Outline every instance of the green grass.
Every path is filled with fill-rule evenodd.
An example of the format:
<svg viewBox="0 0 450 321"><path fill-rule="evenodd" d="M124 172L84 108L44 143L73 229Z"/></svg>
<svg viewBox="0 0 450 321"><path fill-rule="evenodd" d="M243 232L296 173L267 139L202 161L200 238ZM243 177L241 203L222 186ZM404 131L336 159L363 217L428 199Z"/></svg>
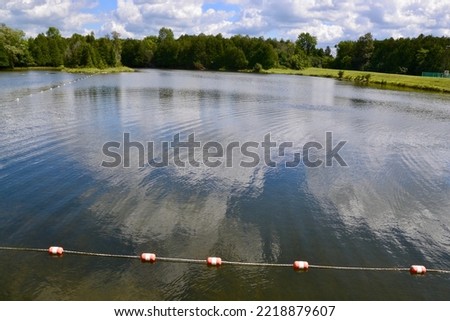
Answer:
<svg viewBox="0 0 450 321"><path fill-rule="evenodd" d="M102 73L104 74L115 73L130 72L134 72L135 70L131 68L123 66L121 67L111 67L102 69L96 68L67 68L65 67L61 69L61 71L71 73L75 73L94 74Z"/></svg>
<svg viewBox="0 0 450 321"><path fill-rule="evenodd" d="M18 67L1 69L1 71L14 72L31 71L35 70L40 71L60 71L64 68L62 67L51 67L39 66L35 66L33 67Z"/></svg>
<svg viewBox="0 0 450 321"><path fill-rule="evenodd" d="M432 91L444 93L450 93L450 78L437 78L405 75L369 72L347 70L343 70L342 78L339 77L340 70L335 69L315 68L309 68L302 70L296 70L284 68L273 68L261 71L261 73L272 74L300 75L305 76L323 77L339 79L350 81L362 85L369 85L384 88L401 88L406 89ZM136 70L126 67L118 67L101 69L97 68L67 68L62 66L60 67L36 67L14 68L13 71L41 70L91 74L104 73L111 73L132 72ZM241 72L252 72L252 70L244 70Z"/></svg>
<svg viewBox="0 0 450 321"><path fill-rule="evenodd" d="M89 68L85 67L77 68L70 68L62 66L58 67L17 67L13 69L6 69L3 71L19 71L17 72L24 71L36 70L49 71L58 71L72 73L96 74L101 73L113 73L130 72L134 72L135 70L131 68L123 66L121 67L112 67L100 69L101 68Z"/></svg>
<svg viewBox="0 0 450 321"><path fill-rule="evenodd" d="M363 84L397 88L405 88L417 90L435 91L436 92L450 93L450 79L446 78L436 78L404 75L370 72L343 70L343 75L342 80L352 81L359 84ZM302 70L283 69L279 68L275 68L263 71L269 74L280 74L297 75L321 77L334 78L339 79L339 70L334 69L314 68L309 68Z"/></svg>

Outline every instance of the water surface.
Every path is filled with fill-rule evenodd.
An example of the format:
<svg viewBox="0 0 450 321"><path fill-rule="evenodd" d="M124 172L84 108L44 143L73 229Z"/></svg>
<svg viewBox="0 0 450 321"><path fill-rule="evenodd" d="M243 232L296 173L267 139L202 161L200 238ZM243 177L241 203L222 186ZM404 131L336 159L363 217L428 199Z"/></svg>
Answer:
<svg viewBox="0 0 450 321"><path fill-rule="evenodd" d="M60 245L67 249L124 254L154 252L161 256L204 259L208 256L219 256L226 260L281 263L302 259L312 264L385 267L408 267L412 264L423 264L430 268L450 269L450 97L446 95L379 90L327 79L293 76L150 70L137 73L89 76L42 72L0 73L0 245L46 248L51 245ZM0 252L0 300L372 300L450 300L449 275L429 274L423 277L414 277L405 272L311 271L297 274L290 269L231 267L212 269L199 265L159 263L151 266L130 260L69 256L57 260L40 253ZM241 168L238 162L249 159L238 153L233 154L233 167L166 167L138 166L137 149L133 149L130 167L105 168L100 165L107 159L101 148L108 141L122 142L124 132L137 142L155 142L156 159L161 156L160 142L172 140L177 133L184 141L192 132L201 143L216 141L225 146L231 142L262 141L268 132L275 142L292 142L296 153L305 143L315 141L325 145L326 132L332 132L334 143L348 141L340 153L348 166L342 168L335 160L332 166L285 168L284 161L293 159L290 152L280 157L275 149L272 156L279 166L269 167L262 162L253 168ZM312 156L323 160L323 151L316 151Z"/></svg>

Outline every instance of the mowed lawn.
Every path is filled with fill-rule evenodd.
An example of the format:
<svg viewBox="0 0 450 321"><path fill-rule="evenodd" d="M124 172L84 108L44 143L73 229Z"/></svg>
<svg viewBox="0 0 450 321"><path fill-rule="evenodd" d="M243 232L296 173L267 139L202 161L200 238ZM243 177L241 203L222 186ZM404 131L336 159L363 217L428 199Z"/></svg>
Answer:
<svg viewBox="0 0 450 321"><path fill-rule="evenodd" d="M391 74L372 72L357 71L347 70L343 70L342 80L357 81L361 79L367 79L367 75L371 74L368 78L368 83L371 84L381 85L389 87L393 86L398 87L441 92L450 93L450 78L439 78ZM302 70L283 69L279 68L274 68L266 71L267 73L274 74L286 74L312 76L334 78L339 78L339 74L340 70L335 69L313 68L309 68Z"/></svg>

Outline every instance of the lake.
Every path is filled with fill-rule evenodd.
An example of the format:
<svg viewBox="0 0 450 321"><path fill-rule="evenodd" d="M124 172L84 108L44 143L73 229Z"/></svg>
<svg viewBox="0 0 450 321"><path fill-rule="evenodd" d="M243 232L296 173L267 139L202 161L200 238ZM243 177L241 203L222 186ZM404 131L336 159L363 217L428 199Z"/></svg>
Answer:
<svg viewBox="0 0 450 321"><path fill-rule="evenodd" d="M292 76L158 70L142 70L136 73L87 75L42 72L0 72L0 246L46 248L54 244L72 250L130 255L151 252L163 257L202 259L214 255L228 261L286 263L302 260L318 265L376 267L408 267L416 263L435 269L450 269L450 96L415 92L380 90L328 79ZM0 300L450 300L450 274L428 273L424 276L412 276L408 272L352 271L311 269L307 272L294 272L292 268L226 266L211 268L206 265L162 262L143 264L138 260L67 255L60 258L50 257L44 253L0 251ZM177 145L186 146L190 136L195 140L192 150L171 148ZM271 149L263 143L270 134ZM149 142L155 150L149 155Z"/></svg>

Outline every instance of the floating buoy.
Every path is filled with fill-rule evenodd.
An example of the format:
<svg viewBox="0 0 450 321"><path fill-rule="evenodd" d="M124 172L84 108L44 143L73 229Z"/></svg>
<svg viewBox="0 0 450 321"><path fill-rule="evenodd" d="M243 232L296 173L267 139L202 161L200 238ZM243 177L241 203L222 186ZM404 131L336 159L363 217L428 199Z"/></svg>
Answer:
<svg viewBox="0 0 450 321"><path fill-rule="evenodd" d="M299 271L307 271L309 267L309 266L308 262L304 261L295 261L293 265L294 270Z"/></svg>
<svg viewBox="0 0 450 321"><path fill-rule="evenodd" d="M222 261L221 258L217 257L208 257L207 260L207 265L210 266L216 266L218 267L222 265Z"/></svg>
<svg viewBox="0 0 450 321"><path fill-rule="evenodd" d="M417 265L412 265L410 268L410 273L413 274L422 274L422 275L426 273L426 271L427 271L425 266Z"/></svg>
<svg viewBox="0 0 450 321"><path fill-rule="evenodd" d="M149 262L150 263L155 263L156 261L156 255L152 253L142 253L140 257L141 258L141 262L145 263Z"/></svg>
<svg viewBox="0 0 450 321"><path fill-rule="evenodd" d="M18 98L16 98L16 101L19 102L21 100Z"/></svg>
<svg viewBox="0 0 450 321"><path fill-rule="evenodd" d="M52 246L48 249L49 254L54 255L60 256L62 255L64 251L62 247Z"/></svg>

